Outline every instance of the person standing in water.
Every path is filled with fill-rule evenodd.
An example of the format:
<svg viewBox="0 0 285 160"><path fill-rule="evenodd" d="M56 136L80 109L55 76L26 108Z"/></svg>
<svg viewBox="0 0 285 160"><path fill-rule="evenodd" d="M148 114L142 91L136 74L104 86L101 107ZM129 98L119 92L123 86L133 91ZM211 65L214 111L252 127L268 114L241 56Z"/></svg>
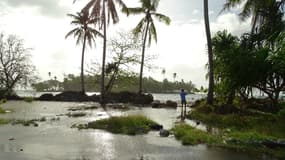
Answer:
<svg viewBox="0 0 285 160"><path fill-rule="evenodd" d="M184 119L186 115L186 107L187 103L186 98L187 93L183 90L185 89L181 89L180 95L181 101L181 118ZM184 113L183 110L183 106L184 108Z"/></svg>

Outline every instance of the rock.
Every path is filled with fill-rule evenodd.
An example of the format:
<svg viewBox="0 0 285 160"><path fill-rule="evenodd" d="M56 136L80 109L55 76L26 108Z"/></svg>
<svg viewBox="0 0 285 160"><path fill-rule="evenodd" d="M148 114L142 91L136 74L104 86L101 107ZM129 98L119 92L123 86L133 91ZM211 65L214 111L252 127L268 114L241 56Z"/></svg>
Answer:
<svg viewBox="0 0 285 160"><path fill-rule="evenodd" d="M115 103L113 104L107 104L106 107L109 107L115 109L126 109L127 108L124 104L120 103Z"/></svg>
<svg viewBox="0 0 285 160"><path fill-rule="evenodd" d="M264 140L262 143L263 145L269 148L275 149L273 148L285 148L285 141L283 140L279 140L275 141L271 140Z"/></svg>
<svg viewBox="0 0 285 160"><path fill-rule="evenodd" d="M161 102L158 100L153 101L151 104L153 109L154 108L160 108L161 106Z"/></svg>
<svg viewBox="0 0 285 160"><path fill-rule="evenodd" d="M34 123L34 127L38 127L39 125L36 123Z"/></svg>
<svg viewBox="0 0 285 160"><path fill-rule="evenodd" d="M200 125L200 121L196 121L196 125Z"/></svg>
<svg viewBox="0 0 285 160"><path fill-rule="evenodd" d="M16 140L14 139L16 138L13 137L9 138L9 141Z"/></svg>
<svg viewBox="0 0 285 160"><path fill-rule="evenodd" d="M158 124L156 124L148 126L153 130L159 130L163 129L163 126Z"/></svg>
<svg viewBox="0 0 285 160"><path fill-rule="evenodd" d="M176 108L178 106L177 102L172 101L168 100L167 102L166 100L166 106L173 108Z"/></svg>
<svg viewBox="0 0 285 160"><path fill-rule="evenodd" d="M60 93L56 95L54 96L56 97L54 97L56 101L73 101L71 102L76 101L88 101L89 99L89 98L86 94L82 94L82 92L72 91L66 91L61 93Z"/></svg>
<svg viewBox="0 0 285 160"><path fill-rule="evenodd" d="M169 131L164 129L160 129L159 135L162 137L168 137L170 133Z"/></svg>
<svg viewBox="0 0 285 160"><path fill-rule="evenodd" d="M23 151L23 149L20 149L20 151Z"/></svg>
<svg viewBox="0 0 285 160"><path fill-rule="evenodd" d="M46 101L50 101L54 100L54 98L53 94L43 94L37 99L39 100Z"/></svg>

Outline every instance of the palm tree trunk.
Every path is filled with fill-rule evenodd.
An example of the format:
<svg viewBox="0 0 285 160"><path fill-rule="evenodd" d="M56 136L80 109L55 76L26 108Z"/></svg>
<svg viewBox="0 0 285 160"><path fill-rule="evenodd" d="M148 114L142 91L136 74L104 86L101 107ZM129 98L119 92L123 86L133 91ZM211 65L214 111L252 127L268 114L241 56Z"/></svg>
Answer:
<svg viewBox="0 0 285 160"><path fill-rule="evenodd" d="M84 37L82 51L81 66L81 90L83 96L85 93L84 78L84 56L85 52L86 40L87 36L85 32Z"/></svg>
<svg viewBox="0 0 285 160"><path fill-rule="evenodd" d="M101 85L101 104L104 104L105 89L104 85L105 87L104 79L105 81L105 67L106 51L106 43L107 39L106 28L106 21L105 6L105 0L103 2L103 20L104 18L103 27L104 36L103 40L104 38L103 43L103 51L102 64Z"/></svg>
<svg viewBox="0 0 285 160"><path fill-rule="evenodd" d="M143 77L143 73L144 61L145 51L146 41L148 33L149 25L150 22L148 20L147 24L144 37L142 49L142 54L141 65L140 70L139 85L139 94L142 94L142 89Z"/></svg>
<svg viewBox="0 0 285 160"><path fill-rule="evenodd" d="M213 98L214 80L214 74L213 57L212 44L211 39L210 26L209 22L208 7L208 0L204 0L204 15L205 27L207 39L208 50L209 72L209 84L208 89L207 104L213 105Z"/></svg>

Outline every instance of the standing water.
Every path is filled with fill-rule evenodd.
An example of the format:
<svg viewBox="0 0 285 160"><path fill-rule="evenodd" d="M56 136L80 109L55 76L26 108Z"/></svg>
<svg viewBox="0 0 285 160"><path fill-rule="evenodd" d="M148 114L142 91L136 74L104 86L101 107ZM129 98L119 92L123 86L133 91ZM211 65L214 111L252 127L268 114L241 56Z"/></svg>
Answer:
<svg viewBox="0 0 285 160"><path fill-rule="evenodd" d="M189 146L184 146L172 136L165 138L161 138L157 132L151 132L145 135L130 136L110 133L102 130L79 130L71 128L72 124L85 123L99 119L108 117L109 115L114 116L140 114L144 115L161 124L167 129L171 128L177 120L177 116L180 114L180 110L170 109L156 109L148 107L142 108L130 106L131 110L125 111L115 110L111 109L106 111L100 108L93 110L86 111L87 115L79 118L73 118L66 116L58 116L68 113L68 109L72 107L89 106L99 105L95 103L47 102L36 102L28 103L20 101L10 101L1 105L2 108L14 111L8 114L0 115L0 118L15 119L24 119L28 120L43 117L47 118L45 122L40 122L38 127L31 126L27 127L19 125L13 125L9 124L0 126L0 160L142 160L213 160L229 159L230 160L251 160L255 158L245 154L217 148L209 148L205 145ZM154 95L156 97L163 95Z"/></svg>

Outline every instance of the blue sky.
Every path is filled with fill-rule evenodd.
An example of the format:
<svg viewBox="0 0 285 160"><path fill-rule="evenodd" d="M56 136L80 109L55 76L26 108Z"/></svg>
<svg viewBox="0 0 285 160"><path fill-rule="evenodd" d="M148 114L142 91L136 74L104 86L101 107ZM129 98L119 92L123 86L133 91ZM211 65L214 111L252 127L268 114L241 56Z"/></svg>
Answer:
<svg viewBox="0 0 285 160"><path fill-rule="evenodd" d="M1 9L0 14L0 31L9 34L16 34L25 40L27 47L32 47L33 49L31 53L33 57L33 61L37 68L41 79L48 79L48 71L60 78L65 74L72 73L79 74L81 46L75 46L75 42L72 38L65 40L64 38L65 34L74 27L69 25L70 19L65 15L68 13L74 13L80 10L88 0L79 0L74 5L72 0L1 0L0 5ZM183 79L187 81L191 80L198 86L202 85L206 86L205 73L206 73L205 66L207 62L206 45L206 40L204 31L203 10L203 0L160 0L158 12L168 15L172 20L170 27L156 22L158 37L158 42L152 44L151 48L147 50L146 54L151 55L155 54L159 57L152 62L159 68L151 71L146 70L146 76L152 76L158 80L162 80L161 72L162 68L166 69L166 78L173 80L172 76L174 72L177 73L177 80ZM213 34L220 30L226 29L236 35L239 35L249 30L250 22L250 18L244 22L240 22L238 17L235 12L225 12L219 15L225 0L209 0L209 4L211 28ZM125 15L121 15L119 24L115 25L110 25L108 29L109 37L115 36L116 32L123 30L131 30L137 24L141 17L137 16L126 17ZM102 42L98 40L96 48L92 50L88 49L86 57L86 63L93 61L101 62ZM138 5L138 1L134 0L124 0L129 7L134 7Z"/></svg>

